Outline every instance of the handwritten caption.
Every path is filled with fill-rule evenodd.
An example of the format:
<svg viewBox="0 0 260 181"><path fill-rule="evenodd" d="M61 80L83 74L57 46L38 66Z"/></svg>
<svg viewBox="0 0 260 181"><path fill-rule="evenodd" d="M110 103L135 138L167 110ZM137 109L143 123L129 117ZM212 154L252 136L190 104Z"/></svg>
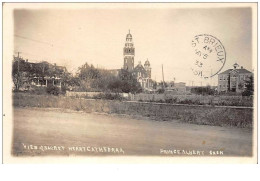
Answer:
<svg viewBox="0 0 260 181"><path fill-rule="evenodd" d="M59 146L53 145L55 146L43 145L38 145L26 144L22 143L22 145L23 149L28 150L32 150L30 151L36 150L44 152L47 151L59 151L80 152L87 152L100 153L104 153L121 154L125 154L125 151L121 148L113 147L101 146L103 147L87 146Z"/></svg>
<svg viewBox="0 0 260 181"><path fill-rule="evenodd" d="M197 150L192 150L176 149L160 149L160 154L169 155L179 155L196 156L203 156L207 155L212 156L220 155L224 155L224 151L222 150L210 150L206 152L207 151Z"/></svg>

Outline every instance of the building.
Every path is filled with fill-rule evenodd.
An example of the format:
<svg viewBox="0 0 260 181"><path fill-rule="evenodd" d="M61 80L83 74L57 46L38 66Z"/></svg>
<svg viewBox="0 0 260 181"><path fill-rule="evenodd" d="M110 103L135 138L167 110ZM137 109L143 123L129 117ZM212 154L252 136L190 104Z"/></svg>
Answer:
<svg viewBox="0 0 260 181"><path fill-rule="evenodd" d="M60 66L55 65L57 64L51 64L45 61L39 63L29 62L27 61L29 60L23 60L22 58L14 57L13 68L13 77L15 78L19 77L21 81L21 85L20 89L30 89L32 85L33 86L39 86L46 87L50 85L56 86L61 88L63 82L63 78L62 77L66 74L68 74L66 67Z"/></svg>
<svg viewBox="0 0 260 181"><path fill-rule="evenodd" d="M134 66L135 62L134 60L135 54L135 49L132 36L130 33L130 29L129 32L126 36L126 40L125 45L123 49L124 62L123 67L126 71L127 70L132 73L132 74L137 80L140 84L143 89L151 89L153 85L152 86L151 73L151 68L150 63L147 58L146 62L145 60L144 67L141 63L141 61L139 61L138 65Z"/></svg>
<svg viewBox="0 0 260 181"><path fill-rule="evenodd" d="M242 92L245 88L245 83L248 79L249 81L250 76L253 76L253 73L243 68L243 66L240 67L242 68L238 68L239 66L236 62L233 66L233 69L229 69L219 74L218 75L218 92L225 92L229 91L236 92Z"/></svg>
<svg viewBox="0 0 260 181"><path fill-rule="evenodd" d="M186 93L186 83L184 82L176 82L172 81L172 82L167 83L168 87L166 87L166 91L171 91L177 93Z"/></svg>

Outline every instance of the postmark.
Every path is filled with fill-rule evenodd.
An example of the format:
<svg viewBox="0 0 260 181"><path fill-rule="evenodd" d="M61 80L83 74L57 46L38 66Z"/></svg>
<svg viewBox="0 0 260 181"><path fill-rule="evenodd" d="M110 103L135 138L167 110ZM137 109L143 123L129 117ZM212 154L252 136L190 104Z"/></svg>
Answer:
<svg viewBox="0 0 260 181"><path fill-rule="evenodd" d="M193 51L193 60L194 60L191 66L191 69L194 75L199 77L203 79L207 79L211 78L216 75L221 71L225 64L226 60L226 52L224 47L220 40L215 37L211 35L205 34L199 34L201 35L196 35L191 42L191 44Z"/></svg>

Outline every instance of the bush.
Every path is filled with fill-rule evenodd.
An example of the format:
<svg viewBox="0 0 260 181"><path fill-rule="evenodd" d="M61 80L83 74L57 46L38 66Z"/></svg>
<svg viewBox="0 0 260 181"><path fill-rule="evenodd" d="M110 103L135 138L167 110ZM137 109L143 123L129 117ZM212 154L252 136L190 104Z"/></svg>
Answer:
<svg viewBox="0 0 260 181"><path fill-rule="evenodd" d="M246 91L242 92L242 96L249 96L253 95L253 91L248 90L244 90Z"/></svg>
<svg viewBox="0 0 260 181"><path fill-rule="evenodd" d="M95 99L99 99L114 100L123 100L124 99L120 94L116 93L107 93L103 94L105 93L99 93L101 94L94 95L93 98Z"/></svg>
<svg viewBox="0 0 260 181"><path fill-rule="evenodd" d="M160 94L163 94L165 91L165 89L159 89L156 91Z"/></svg>
<svg viewBox="0 0 260 181"><path fill-rule="evenodd" d="M253 128L253 109L220 108L216 107L185 106L185 105L180 106L172 105L165 105L141 103L130 102L116 101L98 100L92 101L94 100L79 99L67 97L62 98L58 96L48 95L32 95L24 93L13 93L13 105L16 107L40 107L44 108L47 107L69 109L80 111L91 112L100 112L120 114L126 114L136 116L136 115L143 116L147 116L153 119L158 120L178 120L181 122L186 122L194 124L198 124L220 126L245 127L249 128Z"/></svg>
<svg viewBox="0 0 260 181"><path fill-rule="evenodd" d="M61 92L59 93L63 94L66 94L67 87L63 85L61 87Z"/></svg>
<svg viewBox="0 0 260 181"><path fill-rule="evenodd" d="M31 94L42 95L44 95L46 94L46 87L41 87L33 86L32 85L31 90L27 91Z"/></svg>
<svg viewBox="0 0 260 181"><path fill-rule="evenodd" d="M177 103L178 99L175 97L173 98L166 98L165 101L167 103Z"/></svg>
<svg viewBox="0 0 260 181"><path fill-rule="evenodd" d="M46 91L48 94L57 95L59 95L61 92L59 88L55 86L51 85L48 85Z"/></svg>

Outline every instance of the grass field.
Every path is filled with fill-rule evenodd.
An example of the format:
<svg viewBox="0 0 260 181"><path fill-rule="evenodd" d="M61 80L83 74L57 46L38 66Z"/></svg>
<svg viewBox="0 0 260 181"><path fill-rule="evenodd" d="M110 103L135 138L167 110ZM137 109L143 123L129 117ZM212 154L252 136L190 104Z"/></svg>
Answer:
<svg viewBox="0 0 260 181"><path fill-rule="evenodd" d="M60 108L88 112L88 113L93 112L123 114L134 116L140 116L149 117L150 120L167 121L174 119L178 120L184 123L189 123L203 125L223 126L236 127L243 127L252 128L253 122L253 109L247 108L248 109L223 107L201 106L175 105L167 104L141 103L143 102L130 102L111 100L92 100L80 98L74 98L62 96L40 95L32 95L24 93L15 93L13 96L13 105L16 107L29 107L52 108Z"/></svg>

